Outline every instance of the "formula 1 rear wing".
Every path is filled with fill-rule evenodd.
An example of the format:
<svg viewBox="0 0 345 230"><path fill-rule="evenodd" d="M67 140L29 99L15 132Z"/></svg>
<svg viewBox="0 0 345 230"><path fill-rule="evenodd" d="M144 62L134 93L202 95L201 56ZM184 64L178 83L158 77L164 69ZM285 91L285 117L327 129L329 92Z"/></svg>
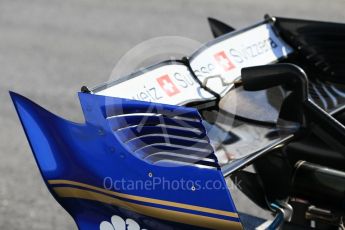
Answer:
<svg viewBox="0 0 345 230"><path fill-rule="evenodd" d="M293 52L292 48L281 39L274 29L271 18L242 30L232 32L219 37L212 41L207 43L202 47L193 53L190 57L183 60L175 60L165 61L142 70L125 77L118 81L109 82L90 89L91 93L106 96L121 97L131 99L177 105L185 105L191 102L214 100L216 95L224 96L231 88L235 80L240 77L242 68L273 63L286 57Z"/></svg>
<svg viewBox="0 0 345 230"><path fill-rule="evenodd" d="M219 108L222 112L215 115L224 118L217 121L215 125L209 126L208 132L211 139L224 175L228 175L232 172L249 164L259 156L290 138L292 136L277 132L275 124L267 126L257 123L243 121L227 110L227 95L234 86L235 81L241 77L241 68L278 62L293 52L292 48L283 41L273 26L274 18L268 18L262 22L242 30L227 33L206 44L195 52L188 58L181 60L174 60L164 61L140 71L136 72L117 81L105 83L90 89L84 87L83 91L98 95L126 98L130 99L174 105L181 105L194 106L200 110L211 105ZM229 117L234 120L229 123ZM277 135L268 135L273 132ZM220 135L223 139L219 140Z"/></svg>
<svg viewBox="0 0 345 230"><path fill-rule="evenodd" d="M235 31L223 25L223 29L231 31L208 43L188 58L163 62L132 74L118 81L107 83L90 89L83 87L79 97L85 120L81 125L62 119L22 96L11 92L12 99L47 187L55 198L73 217L80 229L147 229L243 229L243 220L237 211L224 177L252 163L257 158L293 140L294 135L312 121L312 126L332 138L332 143L344 149L345 127L314 103L308 96L308 80L303 70L298 66L289 64L265 65L290 58L306 45L304 35L316 28L327 28L326 33L337 39L344 35L337 29L344 26L284 19L277 24L274 18L268 18L262 22L243 30ZM283 86L291 90L279 112L280 123L262 121L239 116L228 108L233 102L234 91L238 90L239 99L245 96L244 90L253 91L266 89L273 86ZM316 38L312 49L306 49L311 62L323 71L335 76L342 74L341 68L326 68L323 61L314 61L336 52L334 48L325 50ZM265 117L259 113L262 103L251 108L252 117ZM243 82L243 88L235 87L239 76ZM278 229L272 226L281 221L281 215L277 215L279 221L273 221L269 229ZM180 186L167 188L164 179L171 187L178 181ZM298 43L295 38L302 34L302 41ZM221 30L213 30L215 35L219 35ZM143 182L134 185L129 182ZM280 25L279 33L275 30ZM241 102L241 107L248 105ZM259 65L265 66L245 68ZM289 41L290 46L283 41Z"/></svg>

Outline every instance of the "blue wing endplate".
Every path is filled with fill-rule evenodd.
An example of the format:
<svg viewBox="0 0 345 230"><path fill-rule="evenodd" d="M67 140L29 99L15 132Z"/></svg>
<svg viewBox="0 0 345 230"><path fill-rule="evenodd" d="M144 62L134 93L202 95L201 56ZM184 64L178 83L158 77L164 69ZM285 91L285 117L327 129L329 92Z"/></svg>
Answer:
<svg viewBox="0 0 345 230"><path fill-rule="evenodd" d="M200 229L204 228L219 229L242 229L238 215L212 149L200 116L196 109L152 103L80 93L79 96L85 119L85 124L78 124L63 119L49 112L21 95L11 92L11 96L42 175L47 186L57 201L72 215L80 229Z"/></svg>

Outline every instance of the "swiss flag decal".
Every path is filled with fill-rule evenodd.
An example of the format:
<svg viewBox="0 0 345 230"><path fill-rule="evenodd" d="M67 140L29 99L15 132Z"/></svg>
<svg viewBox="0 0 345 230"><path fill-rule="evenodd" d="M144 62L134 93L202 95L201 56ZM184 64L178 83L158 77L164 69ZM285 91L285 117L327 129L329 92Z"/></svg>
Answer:
<svg viewBox="0 0 345 230"><path fill-rule="evenodd" d="M218 64L222 67L224 71L229 71L236 67L231 61L225 53L226 52L222 51L217 53L214 55L214 57Z"/></svg>
<svg viewBox="0 0 345 230"><path fill-rule="evenodd" d="M166 94L170 97L175 95L179 93L180 93L180 91L170 78L169 75L164 75L156 79L160 86Z"/></svg>

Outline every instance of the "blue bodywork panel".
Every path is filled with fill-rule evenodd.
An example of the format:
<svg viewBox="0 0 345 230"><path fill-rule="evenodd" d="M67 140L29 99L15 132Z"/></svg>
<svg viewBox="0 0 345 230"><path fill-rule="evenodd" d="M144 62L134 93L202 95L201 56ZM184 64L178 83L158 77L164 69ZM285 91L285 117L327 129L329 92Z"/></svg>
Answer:
<svg viewBox="0 0 345 230"><path fill-rule="evenodd" d="M204 228L219 229L242 229L241 223L208 138L197 109L95 95L84 93L78 93L85 119L85 124L74 123L60 118L20 95L11 92L12 98L46 185L55 198L72 216L80 229L200 229Z"/></svg>

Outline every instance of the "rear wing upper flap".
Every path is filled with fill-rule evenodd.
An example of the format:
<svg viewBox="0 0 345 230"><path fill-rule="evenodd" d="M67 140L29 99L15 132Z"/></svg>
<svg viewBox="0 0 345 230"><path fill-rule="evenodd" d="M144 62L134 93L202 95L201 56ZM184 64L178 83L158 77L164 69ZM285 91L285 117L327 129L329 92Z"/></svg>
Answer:
<svg viewBox="0 0 345 230"><path fill-rule="evenodd" d="M241 73L241 68L246 67L271 63L286 57L293 52L292 48L282 40L274 30L271 18L268 18L263 21L247 28L231 32L223 35L205 44L184 61L178 60L167 60L119 79L90 89L91 93L107 96L120 97L131 99L169 104L178 105L185 105L192 102L214 100L216 95L223 96L232 88L234 81L240 77Z"/></svg>

